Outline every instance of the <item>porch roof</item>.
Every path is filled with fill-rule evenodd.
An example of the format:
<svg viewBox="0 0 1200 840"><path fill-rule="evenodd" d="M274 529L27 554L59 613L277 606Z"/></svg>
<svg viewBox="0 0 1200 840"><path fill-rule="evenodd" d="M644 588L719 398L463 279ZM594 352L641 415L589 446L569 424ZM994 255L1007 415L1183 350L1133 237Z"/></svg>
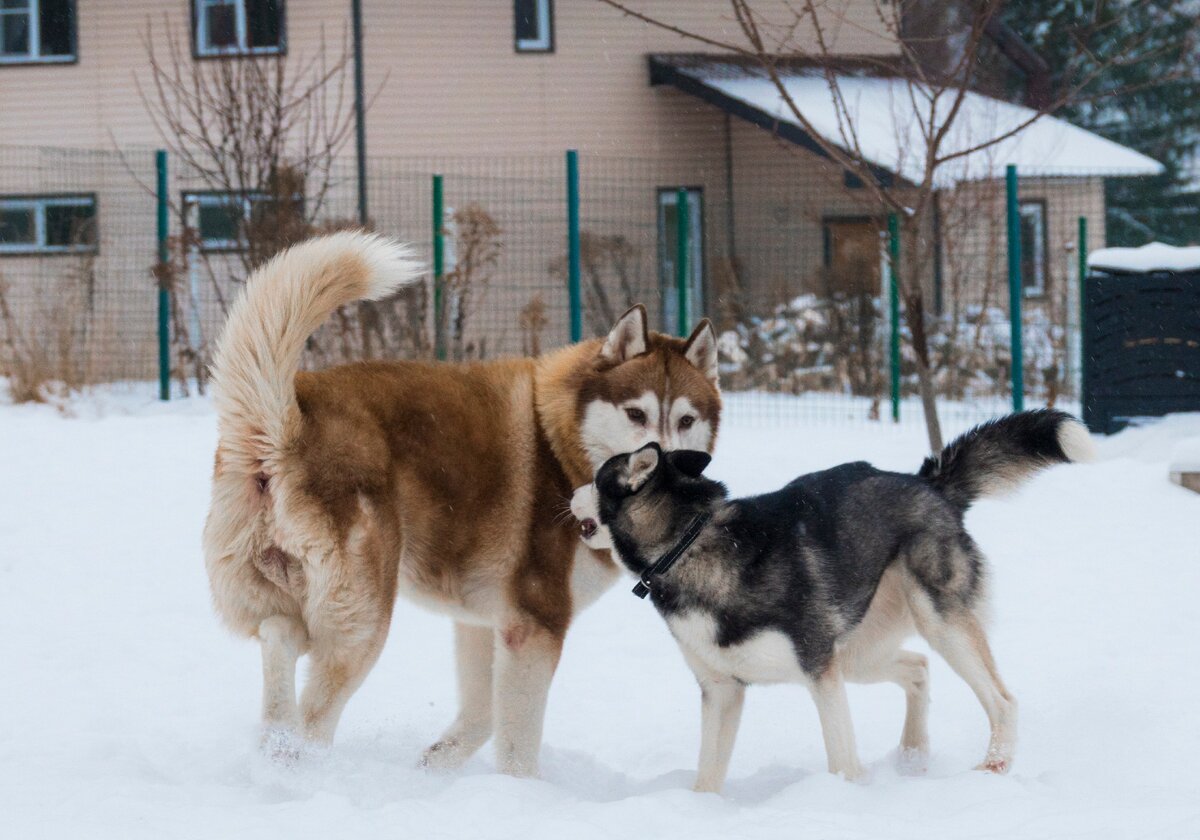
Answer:
<svg viewBox="0 0 1200 840"><path fill-rule="evenodd" d="M1164 166L1149 157L1048 114L1007 139L939 166L935 183L940 188L964 181L1002 177L1006 166L1012 164L1025 176L1122 176L1159 174ZM882 170L915 183L923 178L926 146L921 126L947 118L954 96L933 97L929 91L904 79L837 70L837 82L864 158ZM823 155L821 146L799 122L773 81L754 69L710 57L651 55L650 61L651 84L669 84L741 118L777 132L783 138ZM943 155L966 149L1011 130L1035 115L1031 109L969 91L941 148ZM788 95L813 128L826 141L845 149L852 144L834 102L825 73L817 68L789 70L782 78Z"/></svg>

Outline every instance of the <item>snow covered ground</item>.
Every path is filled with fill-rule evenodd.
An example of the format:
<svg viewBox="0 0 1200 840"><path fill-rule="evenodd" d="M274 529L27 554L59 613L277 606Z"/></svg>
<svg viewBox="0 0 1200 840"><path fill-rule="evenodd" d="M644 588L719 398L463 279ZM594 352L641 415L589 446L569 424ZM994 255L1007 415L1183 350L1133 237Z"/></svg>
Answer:
<svg viewBox="0 0 1200 840"><path fill-rule="evenodd" d="M979 503L968 524L991 557L994 574L993 640L1002 673L1021 702L1021 741L1013 774L1003 778L971 771L987 744L986 719L965 685L934 656L931 724L934 754L924 777L901 776L892 764L903 713L902 693L893 686L850 687L859 745L872 777L858 785L828 775L813 703L798 686L752 688L725 797L689 793L698 745L699 694L669 635L648 604L631 596L624 580L581 618L570 634L550 703L541 781L496 776L488 747L457 775L434 775L414 768L420 751L454 715L450 623L403 603L382 659L346 711L333 752L288 771L267 764L254 751L259 697L258 648L224 633L210 609L199 547L215 433L211 409L200 399L158 406L146 396L106 397L58 409L0 406L0 835L13 838L452 837L923 838L1200 837L1200 610L1200 497L1167 482L1167 461L1180 441L1200 434L1200 416L1176 417L1101 442L1099 463L1048 471L1011 499ZM914 469L922 457L922 428L726 428L711 472L740 493L770 489L803 471L863 457L887 468Z"/></svg>

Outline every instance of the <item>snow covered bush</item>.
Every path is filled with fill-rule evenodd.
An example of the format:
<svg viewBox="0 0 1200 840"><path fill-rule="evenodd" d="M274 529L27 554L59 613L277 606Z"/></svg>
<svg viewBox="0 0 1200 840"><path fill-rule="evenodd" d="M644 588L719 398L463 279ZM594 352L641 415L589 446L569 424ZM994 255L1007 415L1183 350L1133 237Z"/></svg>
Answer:
<svg viewBox="0 0 1200 840"><path fill-rule="evenodd" d="M880 398L888 389L887 324L881 299L864 296L825 298L807 293L776 307L768 317L749 317L718 337L723 387L733 391L756 390L782 393L833 392ZM998 307L967 306L957 321L951 316L931 317L930 351L936 391L940 397L963 400L1009 395L1012 354L1009 315ZM1024 380L1027 394L1051 402L1065 391L1065 327L1052 319L1046 305L1027 303L1023 315ZM904 396L917 393L916 369L909 332L901 319L901 385Z"/></svg>

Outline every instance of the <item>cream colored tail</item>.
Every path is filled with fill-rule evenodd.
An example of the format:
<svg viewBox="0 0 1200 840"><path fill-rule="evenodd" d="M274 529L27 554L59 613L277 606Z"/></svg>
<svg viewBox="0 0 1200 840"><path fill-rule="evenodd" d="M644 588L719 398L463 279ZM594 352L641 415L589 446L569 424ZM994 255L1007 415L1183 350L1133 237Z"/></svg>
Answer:
<svg viewBox="0 0 1200 840"><path fill-rule="evenodd" d="M305 341L338 307L355 301L379 299L418 279L423 267L414 259L410 248L379 236L362 232L342 232L309 240L280 253L253 274L233 306L217 346L212 367L214 402L218 415L222 455L235 468L260 471L295 437L300 415L293 385Z"/></svg>

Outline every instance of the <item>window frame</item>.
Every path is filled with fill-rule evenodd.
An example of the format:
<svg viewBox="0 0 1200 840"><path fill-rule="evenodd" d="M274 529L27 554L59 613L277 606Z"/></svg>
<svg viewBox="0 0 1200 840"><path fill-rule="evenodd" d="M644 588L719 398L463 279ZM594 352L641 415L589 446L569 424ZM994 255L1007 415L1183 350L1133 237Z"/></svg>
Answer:
<svg viewBox="0 0 1200 840"><path fill-rule="evenodd" d="M518 30L518 19L517 0L513 2L514 52L519 55L529 54L534 55L553 54L555 50L554 0L533 0L537 5L539 13L539 19L544 21L545 27L544 37L540 37L536 40L520 38Z"/></svg>
<svg viewBox="0 0 1200 840"><path fill-rule="evenodd" d="M1024 241L1022 244L1022 297L1027 298L1040 298L1047 294L1050 277L1049 248L1048 214L1047 201L1041 197L1036 199L1020 199L1018 203L1018 217L1023 226L1027 209L1037 209L1042 233L1037 239L1037 244L1040 249L1040 259L1025 253ZM1040 273L1040 281L1037 285L1031 284L1025 274L1024 267L1029 262L1033 263Z"/></svg>
<svg viewBox="0 0 1200 840"><path fill-rule="evenodd" d="M100 252L99 205L97 193L47 193L43 194L0 194L0 208L28 206L35 210L34 221L35 240L34 244L0 243L0 257L29 257L94 255ZM94 212L92 216L95 233L93 242L74 245L46 245L46 209L47 205L74 206L90 206Z"/></svg>
<svg viewBox="0 0 1200 840"><path fill-rule="evenodd" d="M287 0L279 0L280 29L279 44L275 47L248 47L248 38L246 0L231 0L224 2L217 0L190 0L191 52L195 60L216 60L233 58L283 56L287 54ZM238 45L230 48L203 49L201 39L202 33L207 34L207 25L202 17L201 12L206 5L233 5L235 9L235 23Z"/></svg>
<svg viewBox="0 0 1200 840"><path fill-rule="evenodd" d="M77 0L68 0L71 18L70 25L70 53L66 55L43 55L42 50L41 25L41 0L25 0L28 4L30 20L29 40L31 49L27 56L10 55L0 52L0 67L9 67L51 65L68 65L78 63L79 59ZM14 10L0 10L0 16L13 15Z"/></svg>
<svg viewBox="0 0 1200 840"><path fill-rule="evenodd" d="M227 199L229 204L238 201L242 203L242 211L240 219L243 224L250 221L255 202L273 201L274 197L269 192L256 190L236 191L210 190L191 190L182 192L181 199L186 214L187 209L194 205L198 210L202 203L219 204L221 199ZM222 253L229 254L245 252L249 247L249 243L243 240L219 239L205 239L202 234L198 216L194 228L197 234L198 248L201 253ZM304 197L297 194L296 198L303 203ZM189 216L188 223L189 227L193 227Z"/></svg>

